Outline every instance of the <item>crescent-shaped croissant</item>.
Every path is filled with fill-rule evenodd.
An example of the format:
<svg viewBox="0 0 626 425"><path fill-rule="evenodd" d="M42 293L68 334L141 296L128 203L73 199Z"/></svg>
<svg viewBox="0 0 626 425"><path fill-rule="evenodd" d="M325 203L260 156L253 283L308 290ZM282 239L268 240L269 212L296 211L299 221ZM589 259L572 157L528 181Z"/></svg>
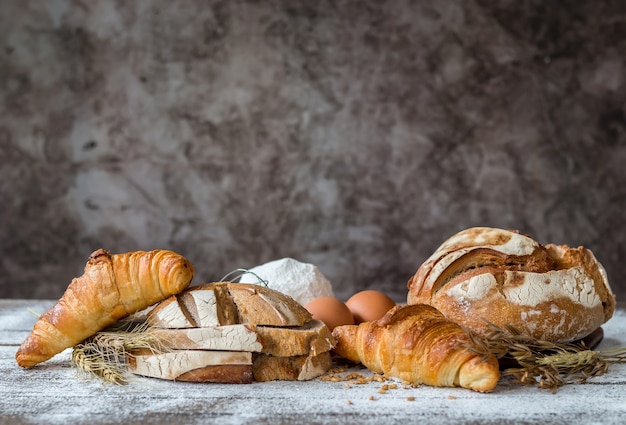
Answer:
<svg viewBox="0 0 626 425"><path fill-rule="evenodd" d="M192 264L183 256L169 250L139 251L112 255L100 248L91 254L82 276L74 278L59 301L40 317L30 334L21 345L16 354L16 361L20 367L30 368L51 358L65 349L71 347L122 318L134 313L183 290L188 287L193 277L194 271Z"/></svg>
<svg viewBox="0 0 626 425"><path fill-rule="evenodd" d="M335 353L351 361L361 363L373 371L411 383L443 387L459 386L482 392L489 392L494 389L500 377L498 361L492 356L486 359L469 351L463 346L470 343L470 337L459 325L446 319L439 311L432 307L424 305L399 305L394 307L383 317L376 321L336 327L332 332L337 342Z"/></svg>

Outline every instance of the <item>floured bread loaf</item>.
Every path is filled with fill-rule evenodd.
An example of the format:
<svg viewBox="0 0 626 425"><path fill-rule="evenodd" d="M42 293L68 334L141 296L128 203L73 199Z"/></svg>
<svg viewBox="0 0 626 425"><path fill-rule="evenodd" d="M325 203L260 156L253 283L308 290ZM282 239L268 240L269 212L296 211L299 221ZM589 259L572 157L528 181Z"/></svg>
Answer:
<svg viewBox="0 0 626 425"><path fill-rule="evenodd" d="M333 336L323 322L313 319L310 313L290 297L277 291L253 284L241 284L226 282L218 282L191 288L162 302L148 313L146 321L151 328L150 332L170 350L162 353L140 352L131 353L127 362L130 371L136 374L164 379L200 382L245 383L255 381L312 379L326 372L331 364L330 350L335 346Z"/></svg>
<svg viewBox="0 0 626 425"><path fill-rule="evenodd" d="M502 327L508 324L521 329L528 329L535 338L561 342L577 340L589 334L612 317L615 305L615 297L610 288L605 270L590 251L582 247L572 248L562 245L551 245L543 246L532 239L513 231L483 227L467 229L453 236L441 245L408 282L408 304L428 304L438 309L448 318L480 334L488 328L485 320Z"/></svg>

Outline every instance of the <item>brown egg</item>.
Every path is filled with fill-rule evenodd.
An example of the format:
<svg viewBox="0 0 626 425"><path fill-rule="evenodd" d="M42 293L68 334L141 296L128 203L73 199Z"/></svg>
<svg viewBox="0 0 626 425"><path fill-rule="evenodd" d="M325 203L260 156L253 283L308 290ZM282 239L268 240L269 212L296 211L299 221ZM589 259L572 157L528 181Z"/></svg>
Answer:
<svg viewBox="0 0 626 425"><path fill-rule="evenodd" d="M388 296L380 291L372 290L366 290L357 293L350 297L346 303L347 306L351 311L354 318L355 324L367 321L372 321L377 320L384 316L390 309L396 305L394 301Z"/></svg>
<svg viewBox="0 0 626 425"><path fill-rule="evenodd" d="M326 296L313 299L304 306L312 315L314 319L324 322L331 332L336 326L345 325L350 325L354 324L354 319L350 310L345 303L334 297Z"/></svg>

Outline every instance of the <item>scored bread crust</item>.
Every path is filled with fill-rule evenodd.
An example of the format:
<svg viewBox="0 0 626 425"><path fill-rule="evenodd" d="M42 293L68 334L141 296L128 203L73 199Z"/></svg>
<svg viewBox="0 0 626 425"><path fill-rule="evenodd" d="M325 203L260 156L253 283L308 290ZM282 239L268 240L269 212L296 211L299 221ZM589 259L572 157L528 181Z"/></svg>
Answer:
<svg viewBox="0 0 626 425"><path fill-rule="evenodd" d="M480 227L465 230L449 238L422 265L408 283L407 304L426 304L435 307L451 320L482 335L488 330L488 321L502 328L508 325L530 332L535 338L561 342L572 341L585 337L611 318L615 307L615 297L609 285L605 270L590 251L584 247L572 248L565 245L542 245L532 239L517 232L493 228Z"/></svg>
<svg viewBox="0 0 626 425"><path fill-rule="evenodd" d="M254 284L236 283L228 283L228 291L236 306L240 317L240 323L253 323L257 325L278 326L301 326L313 319L311 314L300 304L287 295L278 291Z"/></svg>
<svg viewBox="0 0 626 425"><path fill-rule="evenodd" d="M227 282L216 282L190 288L182 293L170 297L151 310L147 317L147 321L151 326L166 328L187 328L251 323L255 325L278 326L301 326L312 320L312 316L305 308L290 297L277 291L254 284L242 284Z"/></svg>

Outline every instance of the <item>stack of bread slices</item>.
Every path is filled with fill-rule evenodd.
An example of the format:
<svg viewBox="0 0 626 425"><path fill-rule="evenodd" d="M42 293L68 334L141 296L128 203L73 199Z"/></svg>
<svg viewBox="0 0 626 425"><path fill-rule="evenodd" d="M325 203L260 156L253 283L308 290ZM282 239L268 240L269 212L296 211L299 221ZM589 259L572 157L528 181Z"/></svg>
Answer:
<svg viewBox="0 0 626 425"><path fill-rule="evenodd" d="M330 352L334 345L332 334L322 321L314 320L307 310L287 295L260 285L225 282L218 282L190 288L161 302L146 316L152 332L169 348L164 353L136 352L128 359L129 370L135 374L164 379L197 382L244 383L258 381L285 380L309 380L321 375L329 369L332 363Z"/></svg>

